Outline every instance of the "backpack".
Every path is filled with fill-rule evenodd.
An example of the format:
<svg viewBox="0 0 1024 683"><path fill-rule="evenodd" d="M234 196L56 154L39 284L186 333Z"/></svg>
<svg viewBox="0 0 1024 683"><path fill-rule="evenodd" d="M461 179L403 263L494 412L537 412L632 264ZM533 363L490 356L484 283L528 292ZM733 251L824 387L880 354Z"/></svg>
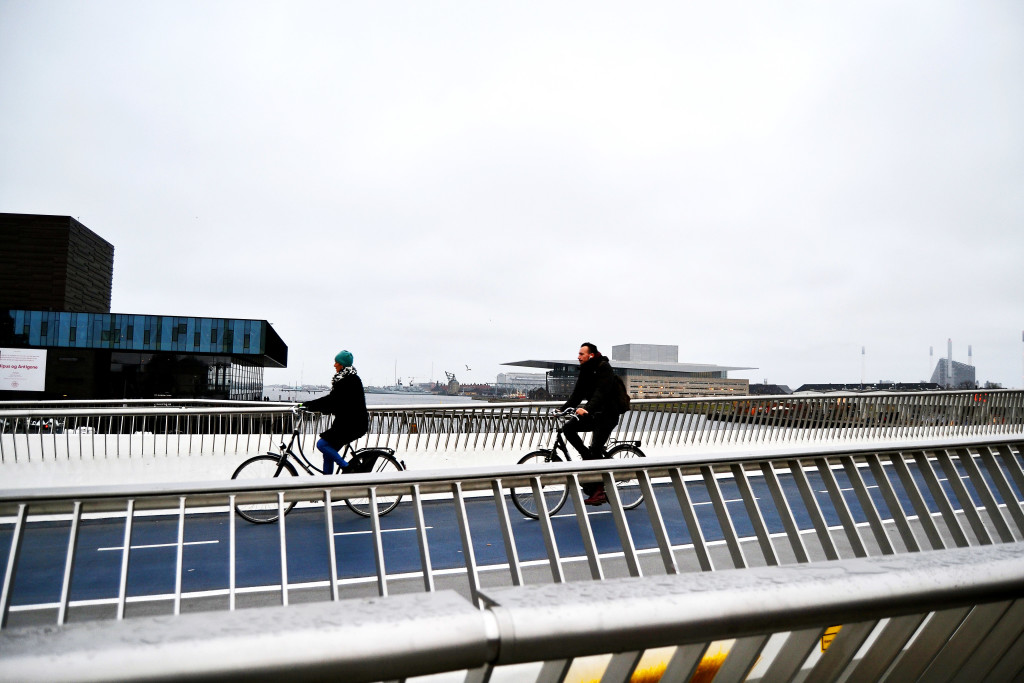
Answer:
<svg viewBox="0 0 1024 683"><path fill-rule="evenodd" d="M629 411L631 398L621 377L615 374L615 401L617 409L620 415Z"/></svg>

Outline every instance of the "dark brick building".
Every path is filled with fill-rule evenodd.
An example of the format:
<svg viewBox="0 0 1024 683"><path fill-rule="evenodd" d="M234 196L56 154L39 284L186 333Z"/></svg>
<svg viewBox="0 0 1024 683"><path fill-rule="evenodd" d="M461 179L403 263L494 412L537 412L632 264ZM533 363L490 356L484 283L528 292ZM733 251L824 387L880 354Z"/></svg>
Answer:
<svg viewBox="0 0 1024 683"><path fill-rule="evenodd" d="M113 270L114 246L69 216L35 215L0 213L0 308L17 308L56 311L110 312Z"/></svg>

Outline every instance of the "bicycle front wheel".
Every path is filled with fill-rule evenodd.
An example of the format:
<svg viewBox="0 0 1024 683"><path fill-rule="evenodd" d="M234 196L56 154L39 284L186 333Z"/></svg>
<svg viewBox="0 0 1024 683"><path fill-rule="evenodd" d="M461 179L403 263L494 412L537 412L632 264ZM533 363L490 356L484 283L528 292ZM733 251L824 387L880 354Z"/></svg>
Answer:
<svg viewBox="0 0 1024 683"><path fill-rule="evenodd" d="M268 479L284 476L298 476L294 466L280 455L269 453L251 458L242 463L232 475L232 479L245 480ZM277 500L264 502L242 503L235 506L237 514L251 523L271 523L278 520L280 512ZM295 501L285 503L284 514L288 513L295 505Z"/></svg>
<svg viewBox="0 0 1024 683"><path fill-rule="evenodd" d="M617 491L624 509L633 509L640 505L643 500L642 493L638 479L631 473L615 473L614 478ZM613 459L629 459L645 457L644 453L637 447L631 444L621 444L609 450L606 457Z"/></svg>
<svg viewBox="0 0 1024 683"><path fill-rule="evenodd" d="M541 489L542 499L549 515L555 515L564 505L569 494L563 479L561 483L541 483ZM538 503L531 486L517 488L510 488L510 496L514 505L524 516L534 519L540 518ZM519 460L518 465L535 465L550 462L562 462L560 456L553 450L546 450L542 449L528 454Z"/></svg>
<svg viewBox="0 0 1024 683"><path fill-rule="evenodd" d="M380 474L385 476L392 475L405 469L401 462L388 452L381 450L372 450L357 452L356 457L360 462L359 474L368 473ZM378 516L386 515L397 507L402 499L402 494L376 495L376 506ZM372 509L370 497L358 497L354 498L346 498L345 503L355 513L364 517L371 517Z"/></svg>

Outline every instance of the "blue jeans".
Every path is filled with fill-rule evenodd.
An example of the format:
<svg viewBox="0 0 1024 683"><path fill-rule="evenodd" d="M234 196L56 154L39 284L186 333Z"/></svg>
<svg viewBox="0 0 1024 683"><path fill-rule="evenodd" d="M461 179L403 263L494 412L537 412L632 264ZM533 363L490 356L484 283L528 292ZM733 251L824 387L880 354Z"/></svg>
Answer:
<svg viewBox="0 0 1024 683"><path fill-rule="evenodd" d="M347 462L336 449L329 444L325 439L320 438L316 444L316 448L323 454L323 474L334 474L336 464L343 468L348 466Z"/></svg>

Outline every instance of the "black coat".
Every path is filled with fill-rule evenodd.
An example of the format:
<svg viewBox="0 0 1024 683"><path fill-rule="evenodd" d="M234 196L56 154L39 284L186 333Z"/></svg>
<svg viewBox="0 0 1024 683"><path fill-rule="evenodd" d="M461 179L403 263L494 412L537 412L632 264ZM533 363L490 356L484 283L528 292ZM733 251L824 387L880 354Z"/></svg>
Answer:
<svg viewBox="0 0 1024 683"><path fill-rule="evenodd" d="M603 355L593 357L580 366L580 373L571 396L561 407L562 410L569 408L577 408L582 401L587 400L586 410L590 413L597 413L617 418L620 413L617 381L612 368L607 358Z"/></svg>
<svg viewBox="0 0 1024 683"><path fill-rule="evenodd" d="M304 403L303 407L308 410L334 415L335 419L330 427L320 435L332 446L336 449L366 434L368 430L368 416L363 385L358 375L353 373L345 375L339 373L333 378L331 392L327 395Z"/></svg>

